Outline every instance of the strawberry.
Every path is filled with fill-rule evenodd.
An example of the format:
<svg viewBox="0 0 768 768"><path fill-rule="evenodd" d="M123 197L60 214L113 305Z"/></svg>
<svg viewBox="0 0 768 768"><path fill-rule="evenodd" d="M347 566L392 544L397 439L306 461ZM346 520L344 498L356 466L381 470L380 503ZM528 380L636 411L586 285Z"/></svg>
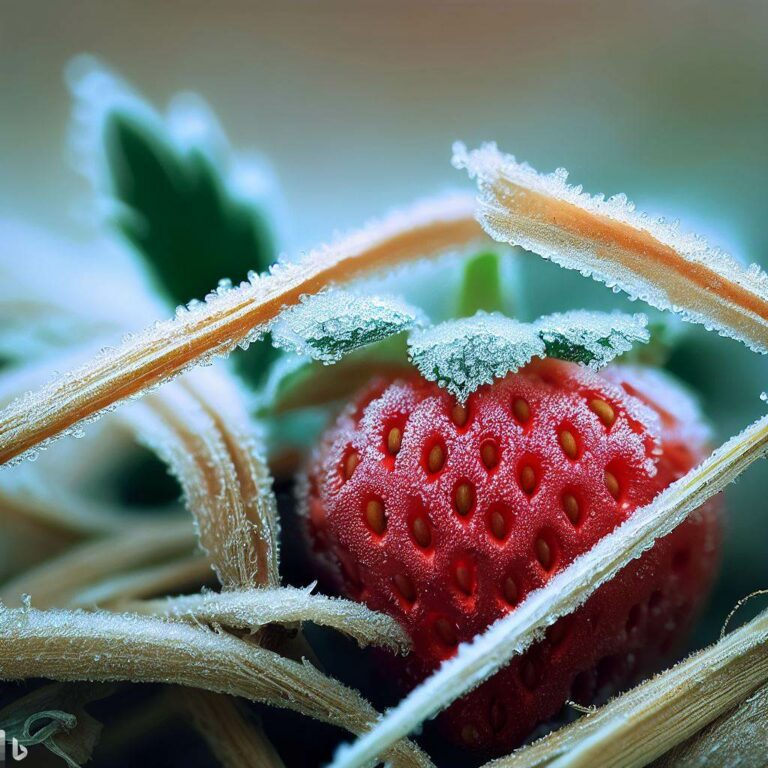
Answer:
<svg viewBox="0 0 768 768"><path fill-rule="evenodd" d="M372 383L341 415L317 449L309 472L305 507L313 554L340 591L400 620L414 643L404 671L412 682L425 676L464 643L519 604L530 591L538 588L704 457L707 436L689 396L669 378L651 370L615 366L598 373L572 363L545 358L476 391L463 406L436 385L417 377ZM474 691L452 705L441 717L447 735L468 746L501 752L517 745L540 723L552 718L569 698L584 703L622 687L663 663L680 645L713 580L719 546L718 504L709 503L599 589L579 610L554 624L543 639Z"/></svg>

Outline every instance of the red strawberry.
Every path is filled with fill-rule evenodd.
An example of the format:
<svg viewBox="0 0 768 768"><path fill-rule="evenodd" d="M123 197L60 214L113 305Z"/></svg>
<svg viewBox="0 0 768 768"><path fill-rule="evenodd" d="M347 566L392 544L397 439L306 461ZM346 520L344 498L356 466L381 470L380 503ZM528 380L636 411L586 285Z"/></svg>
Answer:
<svg viewBox="0 0 768 768"><path fill-rule="evenodd" d="M407 662L410 677L423 677L455 652L458 643L471 639L563 568L704 457L707 437L689 397L666 377L652 371L615 366L599 374L574 364L548 358L477 391L464 407L436 385L419 378L376 383L347 408L326 435L310 468L307 513L314 550L342 592L398 619L413 639L413 651ZM719 523L715 505L708 504L597 592L579 611L555 623L544 639L442 715L448 734L469 746L508 751L541 723L554 716L569 697L585 703L660 665L681 642L713 579L719 545Z"/></svg>

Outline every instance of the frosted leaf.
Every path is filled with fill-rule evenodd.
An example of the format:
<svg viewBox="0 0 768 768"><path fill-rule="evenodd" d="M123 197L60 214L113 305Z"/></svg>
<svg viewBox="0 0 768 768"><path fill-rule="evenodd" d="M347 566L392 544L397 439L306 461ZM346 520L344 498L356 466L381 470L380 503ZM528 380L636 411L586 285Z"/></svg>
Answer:
<svg viewBox="0 0 768 768"><path fill-rule="evenodd" d="M571 312L551 314L540 318L534 325L545 344L547 356L585 364L594 369L598 369L606 365L619 355L630 350L635 342L647 342L650 337L647 327L647 317L642 314L628 315L621 313L605 313L577 310Z"/></svg>
<svg viewBox="0 0 768 768"><path fill-rule="evenodd" d="M437 382L463 402L473 392L480 387L519 369L533 358L544 354L545 347L535 327L511 319L497 313L478 312L474 317L447 322L413 333L409 341L409 357L426 379Z"/></svg>
<svg viewBox="0 0 768 768"><path fill-rule="evenodd" d="M329 364L336 362L348 353L401 332L423 322L420 311L393 297L360 295L344 290L333 290L303 298L300 303L284 311L272 330L273 344L278 347Z"/></svg>
<svg viewBox="0 0 768 768"><path fill-rule="evenodd" d="M755 351L768 353L768 275L756 264L746 267L724 251L708 244L704 238L681 231L678 223L640 213L624 195L592 196L567 183L568 173L562 168L547 176L501 152L491 143L470 152L459 142L454 147L453 166L465 169L479 183L478 217L485 230L497 241L518 245L564 267L578 271L659 309L675 311L685 319L739 340Z"/></svg>

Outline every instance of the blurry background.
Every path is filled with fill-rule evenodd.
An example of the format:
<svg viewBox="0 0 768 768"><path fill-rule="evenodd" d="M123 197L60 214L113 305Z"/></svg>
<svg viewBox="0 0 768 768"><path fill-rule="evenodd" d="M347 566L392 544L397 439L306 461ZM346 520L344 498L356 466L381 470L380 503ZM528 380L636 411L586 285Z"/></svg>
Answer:
<svg viewBox="0 0 768 768"><path fill-rule="evenodd" d="M66 138L71 102L61 73L70 58L83 51L98 55L160 108L177 90L195 90L208 99L236 148L254 148L268 158L281 183L287 215L284 247L294 254L389 208L448 187L468 186L468 180L450 167L450 145L457 138L472 146L488 138L545 172L562 165L590 192L625 193L642 208L676 218L738 256L768 265L768 197L763 189L768 172L768 4L761 2L647 2L640 4L581 2L228 2L0 2L0 212L67 234L82 235L93 226L85 214L93 198L88 184L67 164ZM768 386L768 364L734 343L694 330L669 365L700 392L721 441L765 410L757 395ZM759 464L728 492L730 519L726 551L727 572L699 639L712 639L737 597L767 584L768 476ZM532 314L577 306L611 306L621 301L604 288L528 256L523 263L527 311Z"/></svg>

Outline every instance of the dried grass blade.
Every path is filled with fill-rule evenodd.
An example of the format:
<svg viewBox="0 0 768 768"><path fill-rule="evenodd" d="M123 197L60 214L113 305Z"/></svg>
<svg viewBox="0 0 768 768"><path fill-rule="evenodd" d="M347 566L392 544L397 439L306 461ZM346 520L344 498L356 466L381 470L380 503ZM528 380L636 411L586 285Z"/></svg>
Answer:
<svg viewBox="0 0 768 768"><path fill-rule="evenodd" d="M191 714L193 724L205 740L221 768L285 768L284 763L267 738L260 725L246 715L231 697L197 689L177 689L182 706Z"/></svg>
<svg viewBox="0 0 768 768"><path fill-rule="evenodd" d="M564 267L577 270L659 308L678 312L686 319L742 341L753 350L768 353L768 276L756 265L745 268L726 253L709 246L702 238L681 233L678 226L639 213L623 194L607 199L591 196L566 183L567 173L562 169L545 176L488 145L471 152L457 144L453 165L467 169L470 175L477 178L480 191L478 215L483 226L494 239L526 248Z"/></svg>
<svg viewBox="0 0 768 768"><path fill-rule="evenodd" d="M0 588L0 601L8 605L20 604L21 596L28 593L38 608L68 605L73 594L114 574L171 556L193 551L196 544L196 535L191 522L185 519L162 522L144 521L143 525L120 535L82 544L20 575Z"/></svg>
<svg viewBox="0 0 768 768"><path fill-rule="evenodd" d="M545 629L560 617L575 610L602 584L614 576L618 571L682 522L687 515L723 488L755 460L768 453L768 417L767 415L721 446L704 462L657 496L652 503L637 511L623 524L550 580L547 586L531 593L515 611L492 625L472 642L461 647L457 656L447 662L385 715L375 728L352 745L341 747L333 764L335 768L351 768L362 765L379 754L393 742L409 733L421 723L479 684L541 637Z"/></svg>
<svg viewBox="0 0 768 768"><path fill-rule="evenodd" d="M278 583L275 500L259 452L255 450L253 437L243 435L249 420L246 413L235 435L230 428L230 416L225 417L186 382L179 380L149 396L124 412L140 440L145 441L169 466L182 486L186 505L195 519L201 545L210 558L222 585L226 587L252 586ZM234 397L239 397L230 383L222 376L217 380L224 392Z"/></svg>
<svg viewBox="0 0 768 768"><path fill-rule="evenodd" d="M41 677L64 681L80 680L154 682L177 684L243 697L277 707L287 708L359 734L371 728L380 716L357 692L324 675L309 664L296 662L228 634L161 619L103 612L90 613L75 611L0 608L0 679L9 680ZM431 766L431 762L415 745L404 741L392 747L387 756L393 765L410 768Z"/></svg>
<svg viewBox="0 0 768 768"><path fill-rule="evenodd" d="M327 247L312 251L300 263L280 266L267 275L256 278L238 288L214 295L204 304L144 331L37 391L20 398L0 412L0 463L5 463L47 443L51 439L69 431L80 422L90 420L126 398L137 395L194 365L211 359L261 335L285 306L296 304L302 295L316 293L332 283L346 281L362 274L465 245L484 237L472 214L473 204L465 195L420 205L384 220Z"/></svg>
<svg viewBox="0 0 768 768"><path fill-rule="evenodd" d="M768 681L768 611L719 641L612 701L595 712L506 757L487 764L486 768L577 768L584 766L603 768L619 765L628 768L644 766L691 736L749 696Z"/></svg>
<svg viewBox="0 0 768 768"><path fill-rule="evenodd" d="M309 590L286 587L270 589L234 590L222 593L196 594L127 604L120 607L132 612L241 629L254 629L270 624L285 624L309 622L334 628L357 640L361 646L376 645L387 647L396 652L406 652L410 644L407 636L397 621L386 615L372 611L363 604L343 599L311 594Z"/></svg>
<svg viewBox="0 0 768 768"><path fill-rule="evenodd" d="M716 765L720 768L764 768L768 757L768 685L765 685L736 707L713 722L698 734L669 752L653 764L654 768L704 768L709 765Z"/></svg>

